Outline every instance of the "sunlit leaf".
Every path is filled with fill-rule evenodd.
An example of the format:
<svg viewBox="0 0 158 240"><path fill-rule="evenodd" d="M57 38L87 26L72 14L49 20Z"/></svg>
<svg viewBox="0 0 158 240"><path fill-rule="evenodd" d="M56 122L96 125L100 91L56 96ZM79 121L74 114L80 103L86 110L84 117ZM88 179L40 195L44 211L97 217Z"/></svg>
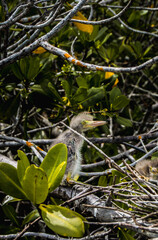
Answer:
<svg viewBox="0 0 158 240"><path fill-rule="evenodd" d="M93 26L89 24L84 24L76 22L74 22L74 25L81 31L86 32L90 34L93 32ZM74 19L87 21L88 20L81 12L77 12L77 14L72 18Z"/></svg>
<svg viewBox="0 0 158 240"><path fill-rule="evenodd" d="M20 159L19 161L18 159L17 171L18 177L20 182L22 183L25 173L26 170L30 165L29 161L26 155L23 151L19 150L18 151L18 156Z"/></svg>
<svg viewBox="0 0 158 240"><path fill-rule="evenodd" d="M41 54L47 51L47 50L42 47L39 47L32 52L35 54Z"/></svg>
<svg viewBox="0 0 158 240"><path fill-rule="evenodd" d="M83 220L82 219L84 218L77 213L76 213L71 210L64 207L53 205L47 205L41 204L39 208L41 209L42 217L47 226L56 233L66 237L82 237L85 231Z"/></svg>
<svg viewBox="0 0 158 240"><path fill-rule="evenodd" d="M112 87L112 88L116 87L119 82L118 78L116 78L116 79Z"/></svg>
<svg viewBox="0 0 158 240"><path fill-rule="evenodd" d="M105 72L105 79L111 78L114 74L113 72Z"/></svg>
<svg viewBox="0 0 158 240"><path fill-rule="evenodd" d="M26 199L26 196L22 188L21 187L17 174L17 169L11 165L6 163L0 163L0 189L6 193L7 194L12 196L16 198L22 199Z"/></svg>
<svg viewBox="0 0 158 240"><path fill-rule="evenodd" d="M48 194L48 181L46 173L41 168L37 167L33 164L27 168L23 179L22 186L29 200L35 204L39 204L45 201L46 198Z"/></svg>
<svg viewBox="0 0 158 240"><path fill-rule="evenodd" d="M48 185L49 191L51 191L55 189L60 183L64 175L66 169L67 159L67 148L65 144L61 143L54 145L50 150L49 150L40 167L46 172L48 179Z"/></svg>

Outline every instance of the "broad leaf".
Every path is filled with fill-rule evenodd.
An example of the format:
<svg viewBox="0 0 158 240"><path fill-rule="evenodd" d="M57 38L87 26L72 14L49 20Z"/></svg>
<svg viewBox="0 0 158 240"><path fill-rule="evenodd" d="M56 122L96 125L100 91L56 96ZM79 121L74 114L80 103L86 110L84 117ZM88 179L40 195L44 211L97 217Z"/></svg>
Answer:
<svg viewBox="0 0 158 240"><path fill-rule="evenodd" d="M104 88L102 87L97 87L99 88L93 87L91 88L86 92L88 92L88 96L86 98L83 102L81 102L85 108L86 107L92 106L97 103L104 98L105 94L104 92Z"/></svg>
<svg viewBox="0 0 158 240"><path fill-rule="evenodd" d="M125 107L129 104L129 100L126 96L122 95L117 97L116 97L113 102L113 105L112 106L114 110L118 110Z"/></svg>
<svg viewBox="0 0 158 240"><path fill-rule="evenodd" d="M48 181L46 173L40 168L32 164L32 165L27 168L23 179L22 186L29 200L35 204L39 204L45 201L46 198L48 194Z"/></svg>
<svg viewBox="0 0 158 240"><path fill-rule="evenodd" d="M87 96L87 89L83 87L79 87L76 92L73 96L72 101L77 102L75 103L79 103L85 100Z"/></svg>
<svg viewBox="0 0 158 240"><path fill-rule="evenodd" d="M39 72L40 68L40 60L37 56L36 58L30 57L29 60L29 68L27 72L27 78L28 80L32 80L36 77Z"/></svg>
<svg viewBox="0 0 158 240"><path fill-rule="evenodd" d="M23 151L19 150L18 151L18 156L20 159L19 161L18 159L17 172L20 183L22 183L25 173L26 170L30 165L29 161L26 155Z"/></svg>
<svg viewBox="0 0 158 240"><path fill-rule="evenodd" d="M64 207L53 205L47 205L41 204L39 208L41 209L42 217L47 226L51 229L58 234L59 234L66 237L82 237L85 231L83 220L82 221L83 217L76 213L71 210Z"/></svg>
<svg viewBox="0 0 158 240"><path fill-rule="evenodd" d="M119 88L117 87L115 88L113 88L110 92L110 104L114 104L113 103L118 96L121 96L121 92Z"/></svg>
<svg viewBox="0 0 158 240"><path fill-rule="evenodd" d="M49 150L40 167L46 172L48 179L48 184L49 192L55 189L60 183L64 175L66 169L67 159L67 148L65 144L61 143L58 144L54 146Z"/></svg>
<svg viewBox="0 0 158 240"><path fill-rule="evenodd" d="M130 119L125 118L118 116L117 118L117 122L120 122L118 123L127 127L132 127L132 123Z"/></svg>
<svg viewBox="0 0 158 240"><path fill-rule="evenodd" d="M22 188L21 187L17 174L17 172L16 168L9 164L5 163L0 163L0 189L6 193L7 194L12 196L16 198L22 199L26 199L26 196Z"/></svg>

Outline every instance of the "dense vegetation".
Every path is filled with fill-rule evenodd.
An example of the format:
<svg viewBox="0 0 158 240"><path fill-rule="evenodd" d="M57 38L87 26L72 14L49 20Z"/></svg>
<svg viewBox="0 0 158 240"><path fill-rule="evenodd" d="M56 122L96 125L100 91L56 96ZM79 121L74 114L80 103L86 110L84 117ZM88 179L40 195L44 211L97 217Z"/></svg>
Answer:
<svg viewBox="0 0 158 240"><path fill-rule="evenodd" d="M0 239L9 237L16 239L20 238L19 233L29 239L33 239L37 236L46 239L57 239L56 233L62 236L83 237L80 239L105 239L105 235L110 239L144 239L158 237L157 218L157 203L158 189L156 181L147 181L136 173L133 168L136 160L149 158L153 159L157 157L158 148L157 143L158 94L157 63L158 59L157 32L158 3L154 0L148 1L67 1L61 0L51 1L43 0L17 1L2 0L0 7L0 130L0 154L16 161L21 159L17 170L0 162L0 188L1 212L0 225ZM61 174L55 169L53 173L56 177L47 182L49 168L46 161L51 157L46 154L51 142L64 128L62 121L69 125L71 117L83 111L87 111L93 114L96 119L105 120L107 124L88 132L86 137L99 148L92 147L86 141L82 150L83 156L83 168L79 179L80 183L71 182L72 186L59 186L63 173L64 160L59 159L57 166L63 164ZM37 175L46 181L37 189L44 194L34 199L29 189L31 176ZM55 210L60 213L59 229L55 229L53 223L54 216L49 219L51 223L47 223L47 218L44 214ZM76 218L76 228L73 233L70 229L70 225L73 229L73 220L64 228L61 223L62 215ZM66 157L65 149L62 144L60 151ZM40 160L45 156L45 162L40 165ZM37 145L44 149L44 156ZM13 197L6 200L7 193ZM36 163L37 167L29 163ZM15 193L17 188L20 193ZM84 222L89 222L88 227Z"/></svg>

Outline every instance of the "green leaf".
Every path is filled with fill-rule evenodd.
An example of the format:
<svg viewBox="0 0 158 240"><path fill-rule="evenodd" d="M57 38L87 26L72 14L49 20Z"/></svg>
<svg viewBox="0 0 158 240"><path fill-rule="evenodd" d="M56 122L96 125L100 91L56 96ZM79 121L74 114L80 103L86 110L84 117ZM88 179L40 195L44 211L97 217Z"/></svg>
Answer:
<svg viewBox="0 0 158 240"><path fill-rule="evenodd" d="M44 94L45 95L46 95L44 91L41 86L42 85L34 84L31 88L33 91Z"/></svg>
<svg viewBox="0 0 158 240"><path fill-rule="evenodd" d="M5 204L7 205L3 205L2 208L3 211L8 218L14 223L18 226L19 226L19 223L17 219L17 215L14 208L12 206Z"/></svg>
<svg viewBox="0 0 158 240"><path fill-rule="evenodd" d="M130 119L127 119L119 116L118 115L117 120L118 123L127 127L132 127L132 123Z"/></svg>
<svg viewBox="0 0 158 240"><path fill-rule="evenodd" d="M116 98L117 97L121 95L121 92L119 88L118 87L114 87L110 92L109 94L110 96L110 104L114 104L113 103Z"/></svg>
<svg viewBox="0 0 158 240"><path fill-rule="evenodd" d="M63 102L61 97L58 93L54 86L49 82L48 85L49 88L53 94L56 98L58 100L61 102Z"/></svg>
<svg viewBox="0 0 158 240"><path fill-rule="evenodd" d="M5 102L1 102L0 105L0 119L3 120L1 119L5 120L10 119L15 113L16 115L16 112L18 108L20 99L19 94L19 92L17 95L10 98L6 101Z"/></svg>
<svg viewBox="0 0 158 240"><path fill-rule="evenodd" d="M103 36L105 36L105 32L106 32L108 28L106 27L102 27L104 28L101 28L94 40L95 41L96 41Z"/></svg>
<svg viewBox="0 0 158 240"><path fill-rule="evenodd" d="M20 70L19 64L16 62L13 64L12 65L12 70L14 74L18 79L23 80L24 78Z"/></svg>
<svg viewBox="0 0 158 240"><path fill-rule="evenodd" d="M73 94L72 101L74 101L75 103L79 103L85 100L87 96L87 89L83 87L79 87L74 95Z"/></svg>
<svg viewBox="0 0 158 240"><path fill-rule="evenodd" d="M99 176L98 186L105 186L106 188L107 184L107 176L101 176L100 178Z"/></svg>
<svg viewBox="0 0 158 240"><path fill-rule="evenodd" d="M36 209L32 211L31 211L24 219L22 223L22 226L24 226L24 225L33 221L40 216L40 215L37 209Z"/></svg>
<svg viewBox="0 0 158 240"><path fill-rule="evenodd" d="M79 87L88 88L88 82L86 78L84 77L83 77L80 76L76 78L76 81Z"/></svg>
<svg viewBox="0 0 158 240"><path fill-rule="evenodd" d="M102 87L97 87L99 88L93 87L91 88L87 91L88 93L88 95L81 104L83 104L84 107L87 107L92 106L97 103L104 98L105 94L104 92L104 88Z"/></svg>
<svg viewBox="0 0 158 240"><path fill-rule="evenodd" d="M106 54L107 58L111 60L112 61L113 61L117 58L119 50L118 46L114 45L116 44L110 44L112 45L107 48L106 49Z"/></svg>
<svg viewBox="0 0 158 240"><path fill-rule="evenodd" d="M37 56L36 58L30 57L29 60L29 67L27 73L27 78L28 80L32 80L36 77L39 72L40 68L40 60Z"/></svg>
<svg viewBox="0 0 158 240"><path fill-rule="evenodd" d="M48 179L48 184L49 192L55 189L60 183L64 175L66 169L67 159L67 148L65 144L61 143L59 143L51 148L48 152L46 156L40 166L46 172Z"/></svg>
<svg viewBox="0 0 158 240"><path fill-rule="evenodd" d="M20 69L25 79L26 77L27 79L27 73L29 68L29 64L28 57L24 57L26 58L22 58L20 61Z"/></svg>
<svg viewBox="0 0 158 240"><path fill-rule="evenodd" d="M23 179L22 186L29 200L35 204L39 204L45 201L46 198L48 194L48 181L46 173L41 168L37 167L33 164L27 168Z"/></svg>
<svg viewBox="0 0 158 240"><path fill-rule="evenodd" d="M85 230L83 221L83 217L76 213L71 210L67 209L67 208L54 205L47 205L41 204L39 208L40 208L42 213L42 217L47 226L56 233L66 237L82 237L84 234Z"/></svg>
<svg viewBox="0 0 158 240"><path fill-rule="evenodd" d="M107 34L103 40L101 41L101 45L103 45L110 37L111 35L112 37L112 33L108 33L110 34Z"/></svg>
<svg viewBox="0 0 158 240"><path fill-rule="evenodd" d="M21 187L17 174L17 169L11 165L6 163L0 163L0 189L6 193L7 194L12 196L16 198L22 199L26 199L26 196L22 188Z"/></svg>
<svg viewBox="0 0 158 240"><path fill-rule="evenodd" d="M132 237L131 234L130 234L122 229L120 229L119 234L119 239L124 240L134 240L136 239Z"/></svg>
<svg viewBox="0 0 158 240"><path fill-rule="evenodd" d="M97 46L99 47L98 52L100 56L108 62L109 62L109 59L107 57L105 48L102 46Z"/></svg>
<svg viewBox="0 0 158 240"><path fill-rule="evenodd" d="M14 202L21 201L21 199L15 198L9 195L6 195L3 200L2 204L0 205L2 206L6 204Z"/></svg>
<svg viewBox="0 0 158 240"><path fill-rule="evenodd" d="M63 81L62 79L61 84L65 91L67 97L69 98L71 94L71 90L72 90L68 81L64 80Z"/></svg>
<svg viewBox="0 0 158 240"><path fill-rule="evenodd" d="M19 161L18 159L17 172L20 183L22 183L25 173L26 170L30 165L29 161L26 155L23 151L19 150L18 151L18 156L20 159Z"/></svg>
<svg viewBox="0 0 158 240"><path fill-rule="evenodd" d="M116 97L113 102L112 106L114 110L118 110L123 108L127 106L129 104L129 100L126 96L122 95L117 97Z"/></svg>
<svg viewBox="0 0 158 240"><path fill-rule="evenodd" d="M151 45L147 48L143 54L143 56L146 56L150 51L153 46L153 44Z"/></svg>

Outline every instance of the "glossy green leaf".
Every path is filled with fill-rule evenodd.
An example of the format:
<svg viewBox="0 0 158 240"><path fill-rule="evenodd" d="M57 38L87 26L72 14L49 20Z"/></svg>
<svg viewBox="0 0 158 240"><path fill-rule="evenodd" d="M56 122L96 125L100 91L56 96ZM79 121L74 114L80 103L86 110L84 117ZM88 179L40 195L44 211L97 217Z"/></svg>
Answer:
<svg viewBox="0 0 158 240"><path fill-rule="evenodd" d="M26 155L23 151L19 150L18 151L18 156L20 159L19 161L18 159L17 172L20 183L22 183L25 173L26 170L30 165L29 161Z"/></svg>
<svg viewBox="0 0 158 240"><path fill-rule="evenodd" d="M60 183L64 175L66 169L67 159L67 148L65 144L61 143L58 144L54 146L49 150L40 167L46 172L48 179L48 185L49 191L51 191L55 189Z"/></svg>
<svg viewBox="0 0 158 240"><path fill-rule="evenodd" d="M58 234L59 234L66 237L82 237L85 231L84 224L81 216L78 214L67 208L54 205L47 205L41 204L39 208L41 209L42 217L47 226L51 229Z"/></svg>
<svg viewBox="0 0 158 240"><path fill-rule="evenodd" d="M6 193L7 194L12 196L16 198L22 199L26 199L26 196L22 188L21 187L17 174L17 169L11 165L6 163L0 163L0 189Z"/></svg>
<svg viewBox="0 0 158 240"><path fill-rule="evenodd" d="M4 205L3 204L2 209L3 211L8 218L14 223L18 226L19 226L19 221L18 223L17 215L14 208L10 205L6 205L8 204Z"/></svg>
<svg viewBox="0 0 158 240"><path fill-rule="evenodd" d="M24 219L22 223L22 226L24 226L24 225L33 221L37 218L41 216L40 215L37 209L36 209L32 211L24 218Z"/></svg>
<svg viewBox="0 0 158 240"><path fill-rule="evenodd" d="M29 200L35 204L39 204L45 201L46 198L48 194L48 181L46 173L41 168L37 167L33 164L27 168L23 179L22 186Z"/></svg>
<svg viewBox="0 0 158 240"><path fill-rule="evenodd" d="M113 105L112 106L114 110L118 110L125 107L129 104L129 100L126 96L122 95L117 97L116 97L113 102Z"/></svg>
<svg viewBox="0 0 158 240"><path fill-rule="evenodd" d="M125 118L118 116L117 118L117 122L120 122L118 123L127 127L132 127L132 123L130 119Z"/></svg>

